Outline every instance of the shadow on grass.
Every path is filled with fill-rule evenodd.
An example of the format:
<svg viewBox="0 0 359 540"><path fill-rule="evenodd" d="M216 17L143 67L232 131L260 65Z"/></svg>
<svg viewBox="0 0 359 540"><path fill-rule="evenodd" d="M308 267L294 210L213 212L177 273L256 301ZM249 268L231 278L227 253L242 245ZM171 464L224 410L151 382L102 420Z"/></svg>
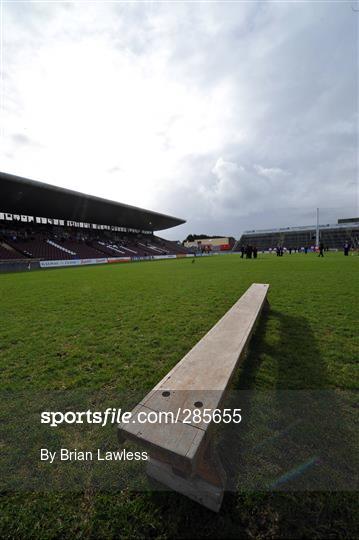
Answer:
<svg viewBox="0 0 359 540"><path fill-rule="evenodd" d="M355 430L354 426L355 396L353 392L330 389L326 366L316 342L315 336L306 318L291 316L272 310L270 316L278 330L276 341L266 339L267 320L263 320L252 343L251 350L235 383L229 406L243 408L243 422L239 425L231 424L224 430L220 446L224 461L227 463L232 490L240 489L241 478L245 477L244 489L248 489L351 490L356 488L352 476L355 470L351 454L355 455ZM276 373L273 389L255 389L256 376L263 357L274 363L272 368Z"/></svg>
<svg viewBox="0 0 359 540"><path fill-rule="evenodd" d="M262 317L252 340L249 353L233 386L225 407L243 409L243 422L238 425L232 423L220 426L219 452L227 473L229 485L221 510L218 515L173 492L153 492L147 496L164 519L171 519L171 532L180 538L193 537L195 530L197 538L214 537L229 538L240 537L290 537L307 536L325 538L333 528L350 527L346 510L341 507L341 501L349 496L348 505L352 504L351 494L340 495L338 489L351 490L355 471L349 455L355 442L354 434L349 427L350 415L343 414L351 404L345 397L329 389L327 370L312 329L306 319L271 310L268 315ZM257 376L263 362L269 360L276 375L265 390L257 389ZM332 514L323 511L328 501L338 498ZM277 328L276 339L269 335L269 324Z"/></svg>

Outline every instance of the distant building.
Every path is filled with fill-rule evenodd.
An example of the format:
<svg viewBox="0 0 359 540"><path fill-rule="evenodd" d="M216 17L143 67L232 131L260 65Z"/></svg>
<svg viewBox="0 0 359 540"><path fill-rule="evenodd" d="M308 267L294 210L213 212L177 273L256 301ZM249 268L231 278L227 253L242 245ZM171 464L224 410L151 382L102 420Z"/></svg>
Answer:
<svg viewBox="0 0 359 540"><path fill-rule="evenodd" d="M232 237L218 237L206 238L197 238L192 241L185 241L184 246L188 248L195 249L199 251L215 252L224 251L230 251L235 243L235 239Z"/></svg>

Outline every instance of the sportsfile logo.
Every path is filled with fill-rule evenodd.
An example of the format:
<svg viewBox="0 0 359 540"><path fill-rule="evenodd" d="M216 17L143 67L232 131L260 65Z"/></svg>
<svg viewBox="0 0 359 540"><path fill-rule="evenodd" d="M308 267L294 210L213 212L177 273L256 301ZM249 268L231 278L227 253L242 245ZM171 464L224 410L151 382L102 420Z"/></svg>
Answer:
<svg viewBox="0 0 359 540"><path fill-rule="evenodd" d="M152 424L167 424L180 422L186 424L190 424L229 423L240 423L242 420L241 409L222 409L197 408L193 409L185 408L179 408L175 411L138 411L135 416L130 412L114 408L108 408L104 411L94 411L90 410L78 412L70 411L65 412L59 411L43 411L41 414L41 423L50 425L50 427L57 427L62 424L97 424L103 427L109 424L147 423Z"/></svg>
<svg viewBox="0 0 359 540"><path fill-rule="evenodd" d="M90 410L84 411L69 411L65 412L59 411L45 411L41 412L41 424L50 424L50 427L57 427L62 424L97 424L103 427L109 424L130 423L132 415L131 412L124 411L124 413L120 407L119 409L113 408L108 408L104 411L94 411Z"/></svg>

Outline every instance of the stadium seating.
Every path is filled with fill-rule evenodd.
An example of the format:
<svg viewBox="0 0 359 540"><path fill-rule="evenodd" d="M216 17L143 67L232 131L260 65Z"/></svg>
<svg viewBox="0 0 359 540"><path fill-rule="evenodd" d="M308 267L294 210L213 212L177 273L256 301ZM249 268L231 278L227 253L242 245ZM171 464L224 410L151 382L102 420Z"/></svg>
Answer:
<svg viewBox="0 0 359 540"><path fill-rule="evenodd" d="M52 260L88 259L108 257L127 257L136 258L189 253L187 249L174 242L169 241L153 236L127 233L123 234L106 231L82 231L56 226L22 227L16 223L10 230L3 227L0 231L0 261L29 258L29 259Z"/></svg>
<svg viewBox="0 0 359 540"><path fill-rule="evenodd" d="M72 256L69 258L80 258L84 259L89 258L87 259L94 258L101 258L105 255L103 253L90 245L89 246L86 242L66 239L67 240L61 240L58 244L69 251L72 252ZM65 254L67 252L61 252Z"/></svg>
<svg viewBox="0 0 359 540"><path fill-rule="evenodd" d="M118 257L125 256L126 252L119 246L114 242L114 243L107 242L103 241L97 241L94 243L94 247L99 251L105 255L109 257Z"/></svg>
<svg viewBox="0 0 359 540"><path fill-rule="evenodd" d="M173 254L184 254L189 253L190 250L189 250L180 244L177 243L177 242L166 240L162 238L158 237L154 237L154 243L168 253Z"/></svg>
<svg viewBox="0 0 359 540"><path fill-rule="evenodd" d="M15 249L6 242L0 240L0 260L8 260L21 259L25 258L25 255Z"/></svg>

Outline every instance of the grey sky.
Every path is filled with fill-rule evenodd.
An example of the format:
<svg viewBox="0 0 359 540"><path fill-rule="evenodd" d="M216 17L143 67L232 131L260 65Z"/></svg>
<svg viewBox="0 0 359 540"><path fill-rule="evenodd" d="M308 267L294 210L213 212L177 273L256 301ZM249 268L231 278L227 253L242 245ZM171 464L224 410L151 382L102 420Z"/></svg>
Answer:
<svg viewBox="0 0 359 540"><path fill-rule="evenodd" d="M244 229L313 223L315 207L321 207L324 222L358 212L358 11L355 3L255 3L86 3L20 3L4 2L2 13L2 52L3 64L1 130L1 170L186 218L187 224L163 234L170 238L182 238L189 233L228 234L236 236Z"/></svg>

